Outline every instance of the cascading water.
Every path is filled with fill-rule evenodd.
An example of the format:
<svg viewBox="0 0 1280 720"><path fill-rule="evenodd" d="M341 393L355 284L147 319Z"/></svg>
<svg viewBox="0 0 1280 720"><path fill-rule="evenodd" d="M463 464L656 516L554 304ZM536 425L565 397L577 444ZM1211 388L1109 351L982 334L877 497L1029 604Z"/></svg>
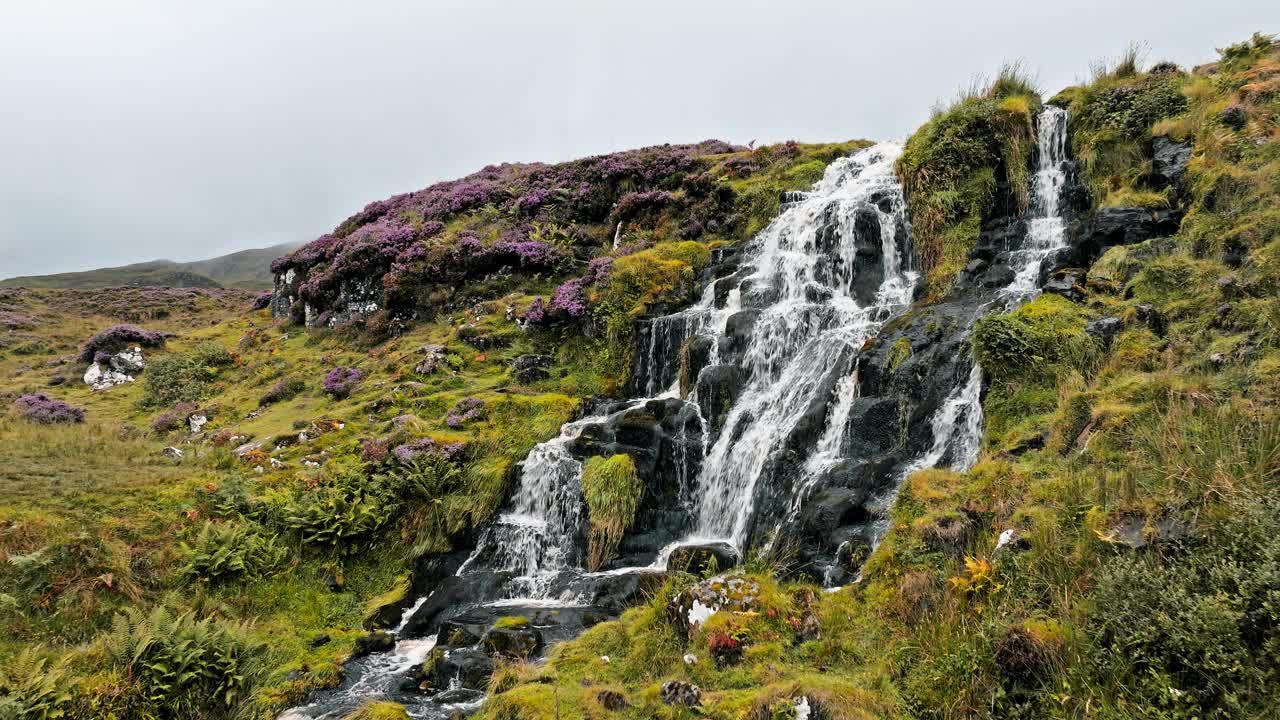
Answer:
<svg viewBox="0 0 1280 720"><path fill-rule="evenodd" d="M902 149L895 143L882 143L833 162L809 193L789 193L779 217L744 247L738 272L709 284L699 302L686 310L651 320L641 334L633 380L637 394L650 396L565 425L558 437L535 447L522 465L518 485L507 506L451 577L410 606L396 630L396 650L351 662L343 687L281 717L298 720L340 717L365 700L400 693L405 676L436 645L436 638L412 639L437 629L446 615L458 623L477 608L491 617L552 605L556 614L570 614L618 589L609 584L661 568L670 550L680 544L725 540L741 550L793 521L835 468L853 461L849 428L863 385L858 357L865 344L911 304L918 276L909 266L910 240L903 193L892 168ZM584 456L638 451L649 458L651 476L670 475L666 488L675 500L657 516L683 515L683 530L633 558L632 566L591 573L583 569L584 508L581 489ZM1066 178L1066 113L1047 106L1038 121L1039 165L1032 190L1034 200L1022 246L1007 253L1014 280L987 301L968 305L958 333L963 340L982 311L1009 309L1037 295L1043 261L1065 244L1065 224L1057 207ZM980 368L966 364L968 372L944 387L930 421L930 444L898 465L887 502L905 474L942 463L964 471L975 462L982 429ZM432 697L401 692L412 718L440 718L476 707L476 692L458 699L451 690ZM648 448L634 447L635 417L667 429L666 439ZM735 378L736 390L718 397L710 376ZM777 513L761 512L761 498L784 498ZM701 341L706 350L695 368L690 348ZM840 576L828 565L821 575L834 584ZM604 438L611 423L618 425L617 437ZM463 646L446 652L479 652ZM840 549L852 541L836 537Z"/></svg>
<svg viewBox="0 0 1280 720"><path fill-rule="evenodd" d="M748 378L715 443L706 457L698 484L698 513L692 537L745 546L751 526L756 491L771 456L784 447L796 426L816 402L825 403L832 392L832 373L840 373L834 406L817 455L834 453L848 409L847 397L857 395L856 371L849 366L852 354L886 321L909 306L918 274L906 270L905 202L892 168L902 149L894 143L883 143L830 164L823 179L799 201L792 204L754 240L748 250L754 256L739 286L770 299L755 314L741 363ZM880 282L868 288L865 257L878 254ZM690 313L709 313L711 308L695 308Z"/></svg>

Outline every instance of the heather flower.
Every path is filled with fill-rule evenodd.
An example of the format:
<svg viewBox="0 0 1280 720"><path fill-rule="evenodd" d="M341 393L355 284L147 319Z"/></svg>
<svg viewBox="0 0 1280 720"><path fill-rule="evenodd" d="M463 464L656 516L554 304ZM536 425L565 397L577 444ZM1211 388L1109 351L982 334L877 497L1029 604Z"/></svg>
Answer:
<svg viewBox="0 0 1280 720"><path fill-rule="evenodd" d="M552 190L545 188L535 188L517 200L517 208L522 215L531 216L535 214L554 194Z"/></svg>
<svg viewBox="0 0 1280 720"><path fill-rule="evenodd" d="M565 282L556 288L552 296L550 307L553 311L562 312L571 317L581 317L587 312L588 306L585 290L585 281L581 278L576 278Z"/></svg>
<svg viewBox="0 0 1280 720"><path fill-rule="evenodd" d="M78 423L83 422L86 413L83 409L74 407L64 401L52 398L42 393L21 395L13 404L25 418L31 421L45 424L64 423Z"/></svg>
<svg viewBox="0 0 1280 720"><path fill-rule="evenodd" d="M457 428L472 421L485 418L484 401L477 398L468 398L461 399L448 414L445 419L446 424L452 428Z"/></svg>
<svg viewBox="0 0 1280 720"><path fill-rule="evenodd" d="M273 291L267 291L260 292L254 299L252 305L252 310L261 310L268 307L274 295Z"/></svg>
<svg viewBox="0 0 1280 720"><path fill-rule="evenodd" d="M616 222L629 220L646 211L662 208L674 199L671 193L664 191L631 192L621 198L611 213L612 222Z"/></svg>
<svg viewBox="0 0 1280 720"><path fill-rule="evenodd" d="M167 411L156 417L151 426L154 431L159 434L166 434L182 426L197 409L197 404L189 402L178 402L171 410Z"/></svg>
<svg viewBox="0 0 1280 720"><path fill-rule="evenodd" d="M540 324L545 320L546 314L546 307L542 297L537 297L532 302L524 315L525 321L532 324Z"/></svg>
<svg viewBox="0 0 1280 720"><path fill-rule="evenodd" d="M398 446L391 452L397 461L404 463L427 456L432 456L447 461L455 460L460 456L465 447L463 443L449 443L441 445L429 437L424 437Z"/></svg>
<svg viewBox="0 0 1280 720"><path fill-rule="evenodd" d="M117 352L130 345L139 345L145 347L158 347L164 344L168 334L144 329L133 325L121 324L106 329L96 334L83 346L79 356L79 361L87 363L93 361L100 350L111 353Z"/></svg>
<svg viewBox="0 0 1280 720"><path fill-rule="evenodd" d="M375 463L381 463L388 457L388 445L385 439L372 438L374 439L361 439L361 460L365 462Z"/></svg>
<svg viewBox="0 0 1280 720"><path fill-rule="evenodd" d="M330 371L323 380L323 391L339 399L348 397L365 375L361 370L353 368L337 367Z"/></svg>
<svg viewBox="0 0 1280 720"><path fill-rule="evenodd" d="M0 327L9 330L21 330L36 328L37 323L36 319L32 316L20 313L7 311L0 311Z"/></svg>

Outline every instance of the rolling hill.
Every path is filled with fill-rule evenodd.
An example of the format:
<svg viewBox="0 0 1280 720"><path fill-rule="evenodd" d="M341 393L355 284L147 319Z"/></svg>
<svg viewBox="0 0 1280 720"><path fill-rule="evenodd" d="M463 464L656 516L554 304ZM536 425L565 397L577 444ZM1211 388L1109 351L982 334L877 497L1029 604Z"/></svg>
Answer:
<svg viewBox="0 0 1280 720"><path fill-rule="evenodd" d="M297 244L282 244L270 247L245 250L205 260L186 262L158 260L86 271L16 277L0 280L0 287L17 287L63 289L92 289L125 286L204 287L223 287L247 289L264 289L272 286L271 261L293 249Z"/></svg>

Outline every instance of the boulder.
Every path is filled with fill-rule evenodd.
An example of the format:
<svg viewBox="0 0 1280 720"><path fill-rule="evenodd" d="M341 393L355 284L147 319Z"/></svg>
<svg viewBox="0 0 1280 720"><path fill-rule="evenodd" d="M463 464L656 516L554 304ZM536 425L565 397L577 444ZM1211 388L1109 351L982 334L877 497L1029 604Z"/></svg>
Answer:
<svg viewBox="0 0 1280 720"><path fill-rule="evenodd" d="M449 689L456 680L461 687L472 690L485 690L494 669L494 662L488 654L480 650L466 648L444 651L442 655L433 656L435 666L429 669L424 663L425 683L430 687L440 689Z"/></svg>
<svg viewBox="0 0 1280 720"><path fill-rule="evenodd" d="M702 693L698 686L685 681L671 680L662 685L660 693L663 702L668 705L693 708L700 704Z"/></svg>
<svg viewBox="0 0 1280 720"><path fill-rule="evenodd" d="M535 657L543 646L543 638L540 632L527 624L513 627L493 627L486 632L482 640L483 648L492 655L510 659L525 660Z"/></svg>
<svg viewBox="0 0 1280 720"><path fill-rule="evenodd" d="M418 348L418 352L424 355L423 359L416 364L414 368L414 372L422 375L429 375L434 373L447 366L447 359L444 346L439 345L425 345Z"/></svg>
<svg viewBox="0 0 1280 720"><path fill-rule="evenodd" d="M545 355L530 354L520 356L514 359L511 366L513 375L518 382L528 384L549 378L548 368L553 364L551 358Z"/></svg>
<svg viewBox="0 0 1280 720"><path fill-rule="evenodd" d="M620 711L629 707L628 702L622 694L616 691L610 690L602 690L597 693L596 699L603 708L609 711Z"/></svg>
<svg viewBox="0 0 1280 720"><path fill-rule="evenodd" d="M1152 183L1156 188L1173 187L1179 187L1191 158L1192 150L1191 143L1187 142L1182 143L1176 142L1164 136L1158 136L1152 139L1153 156L1150 177Z"/></svg>
<svg viewBox="0 0 1280 720"><path fill-rule="evenodd" d="M355 641L351 657L356 658L379 652L387 652L395 647L395 638L390 632L377 631L358 637Z"/></svg>
<svg viewBox="0 0 1280 720"><path fill-rule="evenodd" d="M712 615L721 610L744 612L758 610L762 590L756 581L740 575L728 574L701 581L683 590L672 598L668 605L668 616L679 632L688 633L701 625Z"/></svg>
<svg viewBox="0 0 1280 720"><path fill-rule="evenodd" d="M1109 345L1113 337L1123 329L1124 322L1120 317L1109 316L1092 321L1087 324L1084 331L1089 335L1099 340L1105 345Z"/></svg>
<svg viewBox="0 0 1280 720"><path fill-rule="evenodd" d="M680 546L674 549L668 557L666 568L668 573L683 572L700 575L712 567L718 570L730 569L738 564L740 556L736 548L726 542L712 543Z"/></svg>

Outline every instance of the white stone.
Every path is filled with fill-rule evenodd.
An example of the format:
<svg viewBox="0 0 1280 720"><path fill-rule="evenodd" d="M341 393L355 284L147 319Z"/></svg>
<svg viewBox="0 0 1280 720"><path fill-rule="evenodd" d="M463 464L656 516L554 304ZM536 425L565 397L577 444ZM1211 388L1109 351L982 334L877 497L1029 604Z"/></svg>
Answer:
<svg viewBox="0 0 1280 720"><path fill-rule="evenodd" d="M687 665L691 665L697 662L697 656L691 653L688 653L683 656L683 662Z"/></svg>
<svg viewBox="0 0 1280 720"><path fill-rule="evenodd" d="M796 720L809 720L811 713L811 708L807 696L802 696L796 700L796 715L795 713Z"/></svg>
<svg viewBox="0 0 1280 720"><path fill-rule="evenodd" d="M162 454L168 457L178 459L183 457L184 453L180 448L170 446L162 449Z"/></svg>
<svg viewBox="0 0 1280 720"><path fill-rule="evenodd" d="M103 390L134 381L133 377L108 366L104 367L96 361L87 369L83 378L84 382L95 390Z"/></svg>
<svg viewBox="0 0 1280 720"><path fill-rule="evenodd" d="M188 422L191 433L194 434L199 433L208 421L207 416L199 414L193 414L188 418Z"/></svg>
<svg viewBox="0 0 1280 720"><path fill-rule="evenodd" d="M997 544L994 552L997 552L1019 539L1019 534L1015 529L1011 528L1005 530L999 535Z"/></svg>
<svg viewBox="0 0 1280 720"><path fill-rule="evenodd" d="M700 626L717 611L717 608L705 605L699 600L695 599L688 613L688 622L691 627Z"/></svg>

